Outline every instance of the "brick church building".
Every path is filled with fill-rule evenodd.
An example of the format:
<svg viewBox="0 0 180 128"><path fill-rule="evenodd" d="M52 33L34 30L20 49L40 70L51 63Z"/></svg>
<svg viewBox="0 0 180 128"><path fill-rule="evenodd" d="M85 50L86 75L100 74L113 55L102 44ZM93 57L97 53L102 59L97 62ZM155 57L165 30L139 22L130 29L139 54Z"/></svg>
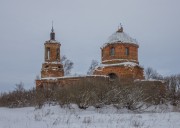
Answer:
<svg viewBox="0 0 180 128"><path fill-rule="evenodd" d="M67 84L71 84L80 80L85 79L91 79L89 80L98 79L104 80L111 79L117 79L115 78L122 79L126 78L129 79L144 79L143 71L143 67L139 66L138 55L138 51L139 45L138 45L136 40L127 35L123 30L123 26L120 26L116 32L110 36L108 40L101 48L101 65L97 67L94 71L93 75L88 76L84 76L78 77L74 76L68 77L64 76L64 71L63 66L61 62L60 51L60 46L61 46L60 42L56 41L55 37L55 33L53 27L52 28L50 35L50 40L46 41L45 40L44 47L45 52L44 57L44 62L42 65L41 74L41 78L40 80L36 80L36 87L44 87L57 85L58 86L63 86Z"/></svg>
<svg viewBox="0 0 180 128"><path fill-rule="evenodd" d="M111 79L114 78L125 78L140 79L144 79L143 70L143 69L140 65L139 67L138 56L138 51L139 45L138 45L136 40L132 38L125 33L124 34L123 28L121 25L116 32L110 36L107 42L101 48L101 56L102 60L101 65L97 68L95 69L94 74L99 75L106 75L110 77Z"/></svg>

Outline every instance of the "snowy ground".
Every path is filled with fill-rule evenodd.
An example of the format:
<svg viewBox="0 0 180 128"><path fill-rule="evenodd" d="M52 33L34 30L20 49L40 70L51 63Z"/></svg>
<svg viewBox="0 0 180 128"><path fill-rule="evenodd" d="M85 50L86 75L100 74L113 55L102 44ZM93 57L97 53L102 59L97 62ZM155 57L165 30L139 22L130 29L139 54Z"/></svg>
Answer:
<svg viewBox="0 0 180 128"><path fill-rule="evenodd" d="M67 108L59 108L61 107L57 105L55 106L49 106L47 105L40 109L36 109L32 107L20 108L0 108L0 128L180 128L180 112L161 112L163 111L155 112L147 112L139 114L135 113L129 112L126 110L118 110L110 106L105 107L107 108L100 109L96 109L93 107L91 107L86 110L84 110L78 109L76 105L72 105L70 109L66 107Z"/></svg>

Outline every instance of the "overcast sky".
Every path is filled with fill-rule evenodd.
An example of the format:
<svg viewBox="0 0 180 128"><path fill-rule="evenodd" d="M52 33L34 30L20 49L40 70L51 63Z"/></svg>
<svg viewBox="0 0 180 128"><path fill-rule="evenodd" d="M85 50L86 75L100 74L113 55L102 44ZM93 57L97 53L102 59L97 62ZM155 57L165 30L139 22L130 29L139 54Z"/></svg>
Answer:
<svg viewBox="0 0 180 128"><path fill-rule="evenodd" d="M139 62L144 68L151 67L157 70L160 74L165 75L177 74L180 73L180 0L0 0L0 91L5 91L14 89L16 84L22 81L26 88L30 88L35 87L34 80L36 75L40 75L41 66L44 61L44 42L49 39L52 19L54 22L54 27L56 34L56 39L61 42L61 55L65 55L74 62L74 66L73 73L86 74L92 59L98 60L100 63L100 48L106 41L108 37L116 31L119 24L122 24L125 32L132 37L138 40L140 46L139 51Z"/></svg>

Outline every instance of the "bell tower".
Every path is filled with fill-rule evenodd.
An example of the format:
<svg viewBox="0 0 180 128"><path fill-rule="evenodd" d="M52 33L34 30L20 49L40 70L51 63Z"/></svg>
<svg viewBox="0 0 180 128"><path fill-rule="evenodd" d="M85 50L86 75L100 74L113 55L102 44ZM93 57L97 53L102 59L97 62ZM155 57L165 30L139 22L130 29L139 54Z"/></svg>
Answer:
<svg viewBox="0 0 180 128"><path fill-rule="evenodd" d="M41 74L41 78L58 77L63 77L64 75L63 65L61 64L60 55L60 46L61 46L60 42L56 41L55 38L55 34L54 29L52 24L52 27L50 35L50 40L46 41L44 44L45 52L44 57L44 61L45 61L42 65Z"/></svg>

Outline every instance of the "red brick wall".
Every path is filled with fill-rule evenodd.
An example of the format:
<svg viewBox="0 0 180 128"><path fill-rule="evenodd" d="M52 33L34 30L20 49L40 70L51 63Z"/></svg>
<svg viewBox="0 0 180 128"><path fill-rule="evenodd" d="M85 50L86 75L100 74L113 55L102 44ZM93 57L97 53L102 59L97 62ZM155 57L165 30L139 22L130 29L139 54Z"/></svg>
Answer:
<svg viewBox="0 0 180 128"><path fill-rule="evenodd" d="M104 64L108 64L117 63L130 61L138 63L138 47L140 47L136 44L128 43L122 43L118 42L120 43L113 43L108 45L103 48L102 49L102 63ZM110 50L112 47L115 48L115 55L113 56L110 55ZM126 55L125 53L125 49L128 48L129 48L129 55Z"/></svg>
<svg viewBox="0 0 180 128"><path fill-rule="evenodd" d="M60 77L64 76L64 72L62 64L58 64L44 63L43 65L42 63L41 77L41 78L50 77Z"/></svg>
<svg viewBox="0 0 180 128"><path fill-rule="evenodd" d="M107 75L107 76L112 73L116 74L118 78L120 78L121 80L121 78L125 79L123 78L138 79L144 79L143 70L144 69L138 66L133 67L123 66L108 66L110 67L106 67L100 68L102 67L97 68L94 72L95 75Z"/></svg>
<svg viewBox="0 0 180 128"><path fill-rule="evenodd" d="M139 46L137 44L129 43L115 42L117 43L112 43L108 44L101 49L102 55L102 64L117 64L125 62L133 62L137 64L139 64L138 59L138 50ZM139 66L138 65L134 67L135 66L121 65L108 65L110 66L101 67L97 68L94 72L95 75L108 75L113 73L114 74L119 78L122 79L120 78L127 79L125 78L138 79L144 79L144 77L143 68L142 68ZM110 54L111 48L114 48L115 50L114 55L112 55ZM126 48L130 49L129 50L129 54L127 56L126 52Z"/></svg>
<svg viewBox="0 0 180 128"><path fill-rule="evenodd" d="M59 61L60 63L60 48L61 44L59 43L51 43L47 42L43 45L45 45L45 53L44 57L46 58L44 58L46 62ZM47 59L47 48L50 48L50 59ZM59 54L57 58L57 55L57 49L59 49Z"/></svg>
<svg viewBox="0 0 180 128"><path fill-rule="evenodd" d="M41 78L50 77L60 77L64 76L64 73L63 66L60 62L60 48L61 44L55 41L51 42L50 41L46 41L44 45L45 47L44 46L45 50L45 63L42 64L41 74ZM47 56L48 56L48 49L50 49L49 59Z"/></svg>
<svg viewBox="0 0 180 128"><path fill-rule="evenodd" d="M67 78L69 77L65 78L67 77L58 78L54 80L52 79L48 79L36 80L36 88L43 88L45 86L50 87L54 86L58 86L62 87L65 86L74 85L81 81L92 81L90 82L94 81L96 82L100 80L100 81L109 82L109 77L99 76L84 76L80 77L71 77Z"/></svg>

